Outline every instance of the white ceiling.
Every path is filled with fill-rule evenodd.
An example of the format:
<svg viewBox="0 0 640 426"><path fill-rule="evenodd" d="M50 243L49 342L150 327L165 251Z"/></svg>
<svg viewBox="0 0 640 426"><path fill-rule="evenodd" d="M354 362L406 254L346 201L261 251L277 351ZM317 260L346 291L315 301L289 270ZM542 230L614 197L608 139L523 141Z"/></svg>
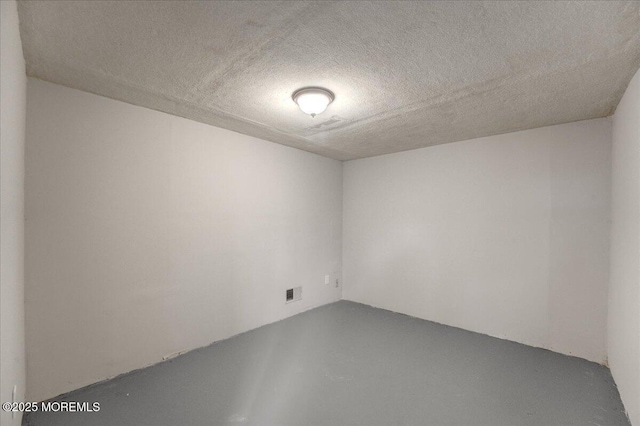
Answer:
<svg viewBox="0 0 640 426"><path fill-rule="evenodd" d="M328 2L169 2L19 1L21 29L28 74L38 78L188 118L338 159L353 159L530 128L611 115L635 71L640 67L640 2ZM324 86L335 93L336 99L325 112L314 119L300 112L290 95L303 86Z"/></svg>

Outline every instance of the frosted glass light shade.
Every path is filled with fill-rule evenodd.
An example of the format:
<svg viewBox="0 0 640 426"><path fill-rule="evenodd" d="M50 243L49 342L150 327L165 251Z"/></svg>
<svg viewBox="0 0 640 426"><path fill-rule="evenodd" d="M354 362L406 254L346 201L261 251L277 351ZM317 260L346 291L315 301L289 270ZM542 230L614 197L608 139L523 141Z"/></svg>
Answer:
<svg viewBox="0 0 640 426"><path fill-rule="evenodd" d="M297 91L293 94L292 98L303 112L312 116L313 117L325 111L328 106L334 99L334 94L325 89L319 88L305 88Z"/></svg>

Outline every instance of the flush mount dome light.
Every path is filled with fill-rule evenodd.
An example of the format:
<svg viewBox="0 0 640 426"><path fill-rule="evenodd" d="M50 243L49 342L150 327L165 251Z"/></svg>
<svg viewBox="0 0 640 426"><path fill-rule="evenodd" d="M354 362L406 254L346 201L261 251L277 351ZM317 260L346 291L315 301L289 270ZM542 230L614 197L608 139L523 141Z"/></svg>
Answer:
<svg viewBox="0 0 640 426"><path fill-rule="evenodd" d="M292 97L294 101L304 113L311 115L313 117L325 111L328 106L334 99L333 93L326 89L315 87L310 87L301 89L295 92Z"/></svg>

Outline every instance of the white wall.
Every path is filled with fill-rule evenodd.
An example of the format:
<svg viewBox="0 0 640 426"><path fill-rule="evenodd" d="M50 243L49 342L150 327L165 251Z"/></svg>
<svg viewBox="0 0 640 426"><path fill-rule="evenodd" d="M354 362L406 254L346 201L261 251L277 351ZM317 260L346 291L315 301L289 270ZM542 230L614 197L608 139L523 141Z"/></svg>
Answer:
<svg viewBox="0 0 640 426"><path fill-rule="evenodd" d="M612 194L611 263L611 274L609 296L608 337L608 350L610 367L629 416L634 425L640 425L640 72L638 72L627 89L613 117Z"/></svg>
<svg viewBox="0 0 640 426"><path fill-rule="evenodd" d="M16 401L23 401L25 394L24 287L24 156L25 134L26 82L25 68L19 31L17 9L15 1L2 1L0 13L1 22L0 47L0 98L1 102L0 117L0 156L1 160L0 193L0 289L1 377L0 402L12 401L13 387L17 386ZM9 413L3 410L0 415L0 424L5 425L20 425L22 415Z"/></svg>
<svg viewBox="0 0 640 426"><path fill-rule="evenodd" d="M342 164L338 161L169 115L32 79L28 83L26 178L27 351L29 400L41 400L161 360L163 356L192 349L341 298L341 289L323 282L326 273L338 278L341 271L342 199ZM285 305L285 288L303 285L303 301Z"/></svg>
<svg viewBox="0 0 640 426"><path fill-rule="evenodd" d="M344 254L344 298L458 327L601 362L605 360L607 293L609 266L609 226L611 119L598 119L506 134L348 162L344 166Z"/></svg>
<svg viewBox="0 0 640 426"><path fill-rule="evenodd" d="M607 288L609 269L609 197L613 197L608 343L611 368L632 421L639 424L640 364L640 224L640 165L640 81L636 75L613 119L613 195L610 191L611 119L592 120L478 139L344 163L344 195L341 163L195 122L35 80L29 80L27 146L27 262L28 400L44 399L160 360L164 356L198 347L340 298L340 289L324 285L324 274L341 277L342 202L344 198L344 298L600 362L606 358ZM2 2L2 401L9 400L14 381L24 393L21 293L21 132L24 127L24 73L14 4ZM284 288L304 285L303 302L284 305Z"/></svg>

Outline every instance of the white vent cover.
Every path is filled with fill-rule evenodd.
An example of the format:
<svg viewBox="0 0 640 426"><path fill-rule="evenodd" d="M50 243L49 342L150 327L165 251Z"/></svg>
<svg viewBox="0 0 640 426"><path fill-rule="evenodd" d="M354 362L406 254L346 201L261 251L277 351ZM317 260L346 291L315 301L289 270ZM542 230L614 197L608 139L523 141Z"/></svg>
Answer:
<svg viewBox="0 0 640 426"><path fill-rule="evenodd" d="M294 302L302 299L302 287L294 287L296 288L287 289L286 292L286 303Z"/></svg>

